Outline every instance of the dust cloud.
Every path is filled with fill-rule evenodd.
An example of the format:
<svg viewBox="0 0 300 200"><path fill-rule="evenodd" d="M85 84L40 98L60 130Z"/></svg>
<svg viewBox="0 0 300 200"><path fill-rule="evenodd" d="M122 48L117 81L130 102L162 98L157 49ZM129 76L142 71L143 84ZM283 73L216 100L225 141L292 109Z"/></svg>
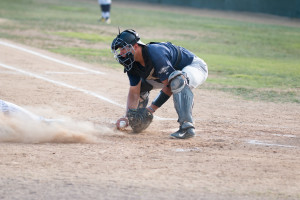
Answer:
<svg viewBox="0 0 300 200"><path fill-rule="evenodd" d="M62 119L58 120L35 120L25 117L22 115L13 115L8 116L0 113L0 142L30 143L97 143L101 141L101 136L109 134L116 134L113 128L100 126L96 127L93 123L89 122L78 121L67 118Z"/></svg>

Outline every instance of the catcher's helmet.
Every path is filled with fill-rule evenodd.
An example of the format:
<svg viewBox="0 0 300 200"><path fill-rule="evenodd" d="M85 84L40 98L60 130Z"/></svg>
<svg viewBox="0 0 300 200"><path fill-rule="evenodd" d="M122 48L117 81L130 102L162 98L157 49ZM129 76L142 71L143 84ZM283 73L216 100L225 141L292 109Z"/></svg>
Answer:
<svg viewBox="0 0 300 200"><path fill-rule="evenodd" d="M145 45L142 41L141 43L138 33L131 29L127 29L121 33L113 40L111 45L111 49L114 54L114 56L118 62L124 66L126 71L130 71L132 69L134 61L134 55L135 51L134 50L133 45L137 43L141 45Z"/></svg>

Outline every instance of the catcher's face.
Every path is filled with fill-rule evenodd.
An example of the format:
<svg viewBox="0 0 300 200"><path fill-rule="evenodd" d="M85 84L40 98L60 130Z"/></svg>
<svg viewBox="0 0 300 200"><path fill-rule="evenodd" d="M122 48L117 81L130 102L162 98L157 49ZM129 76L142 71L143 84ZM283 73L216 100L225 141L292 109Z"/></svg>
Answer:
<svg viewBox="0 0 300 200"><path fill-rule="evenodd" d="M134 57L135 51L132 45L130 44L128 44L123 47L121 47L112 52L114 53L114 56L118 62L124 66L126 71L130 71L133 66L134 60L135 62Z"/></svg>
<svg viewBox="0 0 300 200"><path fill-rule="evenodd" d="M135 53L134 47L133 46L122 39L118 37L117 38L113 40L111 48L115 58L118 62L124 66L126 71L127 71L131 70L135 61L134 57Z"/></svg>
<svg viewBox="0 0 300 200"><path fill-rule="evenodd" d="M117 51L118 55L125 58L127 55L132 54L134 55L135 53L134 49L132 45L127 45L122 48L119 48Z"/></svg>

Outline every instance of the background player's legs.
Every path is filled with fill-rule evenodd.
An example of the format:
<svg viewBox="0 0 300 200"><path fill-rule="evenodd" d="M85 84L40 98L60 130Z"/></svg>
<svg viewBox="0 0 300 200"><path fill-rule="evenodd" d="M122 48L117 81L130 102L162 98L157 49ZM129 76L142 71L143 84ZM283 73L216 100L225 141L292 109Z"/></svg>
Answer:
<svg viewBox="0 0 300 200"><path fill-rule="evenodd" d="M110 22L110 4L107 4L103 5L103 4L99 7L101 7L102 14L101 21L105 22L104 21L109 24Z"/></svg>

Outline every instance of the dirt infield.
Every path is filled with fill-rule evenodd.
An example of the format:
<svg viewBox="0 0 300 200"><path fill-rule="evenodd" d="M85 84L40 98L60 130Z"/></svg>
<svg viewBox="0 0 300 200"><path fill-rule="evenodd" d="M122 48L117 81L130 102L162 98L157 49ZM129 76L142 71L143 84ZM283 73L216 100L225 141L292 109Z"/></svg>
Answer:
<svg viewBox="0 0 300 200"><path fill-rule="evenodd" d="M0 99L17 104L36 114L60 121L49 124L15 118L7 118L0 114L0 199L8 200L15 199L121 199L196 199L219 200L289 200L300 199L300 106L296 104L284 104L248 101L220 92L205 90L201 88L194 90L195 102L193 113L196 123L196 137L188 140L169 139L169 134L178 129L175 110L171 99L155 113L155 119L148 129L140 134L132 134L129 128L123 132L117 131L114 126L114 122L123 115L128 87L128 79L121 70L105 68L100 65L95 66L31 47L0 39ZM146 3L148 9L166 9L176 12L187 12L198 16L221 17L260 23L276 24L299 27L299 20L292 20L285 18L259 14L239 13L189 9L177 7L154 6ZM29 33L14 33L32 36L40 36L33 31ZM138 3L130 5L137 8L146 6ZM119 6L127 6L128 2L118 2ZM151 100L155 97L158 91L152 91ZM6 23L5 19L0 19L0 23Z"/></svg>
<svg viewBox="0 0 300 200"><path fill-rule="evenodd" d="M247 101L220 92L194 89L195 97L194 115L196 123L196 137L189 140L175 140L169 138L169 134L177 129L176 114L171 100L162 108L156 112L156 117L148 129L139 135L131 134L129 129L124 132L117 131L112 123L123 114L128 87L128 80L121 70L101 68L30 47L1 40L0 49L0 95L1 99L14 103L44 117L64 119L60 124L46 126L35 123L4 120L2 115L0 138L0 199L244 199L300 199L300 175L300 106L295 104L278 104ZM6 136L3 127L11 130L12 135ZM158 91L151 94L152 100Z"/></svg>

